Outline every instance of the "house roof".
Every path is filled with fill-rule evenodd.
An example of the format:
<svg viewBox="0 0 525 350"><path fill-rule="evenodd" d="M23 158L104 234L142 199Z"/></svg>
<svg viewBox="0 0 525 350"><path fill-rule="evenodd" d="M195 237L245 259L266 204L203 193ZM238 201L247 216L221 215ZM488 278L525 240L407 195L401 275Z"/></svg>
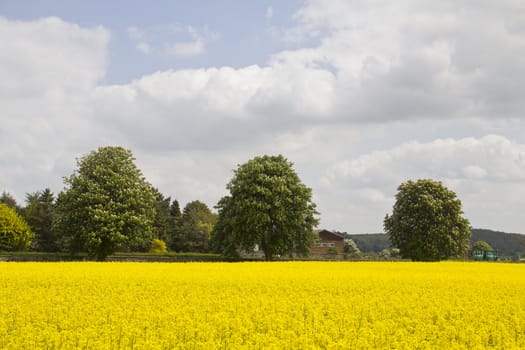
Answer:
<svg viewBox="0 0 525 350"><path fill-rule="evenodd" d="M343 239L347 236L345 235L347 234L335 231L325 230L327 229L320 229L322 230L317 230L315 231L319 234L323 232L326 233L330 234L337 237L341 239Z"/></svg>

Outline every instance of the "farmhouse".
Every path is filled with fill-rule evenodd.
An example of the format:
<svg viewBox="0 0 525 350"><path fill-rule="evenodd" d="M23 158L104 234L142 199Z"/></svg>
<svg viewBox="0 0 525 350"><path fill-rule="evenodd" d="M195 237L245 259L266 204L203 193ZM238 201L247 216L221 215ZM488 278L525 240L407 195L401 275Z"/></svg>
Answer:
<svg viewBox="0 0 525 350"><path fill-rule="evenodd" d="M344 253L344 234L327 230L319 230L317 232L319 236L319 241L315 243L310 249L312 254L328 254L331 250L333 253L335 247L338 253Z"/></svg>

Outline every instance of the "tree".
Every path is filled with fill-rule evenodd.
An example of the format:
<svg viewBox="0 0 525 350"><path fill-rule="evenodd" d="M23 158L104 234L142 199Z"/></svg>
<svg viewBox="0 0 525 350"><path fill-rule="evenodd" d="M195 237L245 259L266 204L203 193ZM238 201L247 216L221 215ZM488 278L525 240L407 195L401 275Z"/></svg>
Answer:
<svg viewBox="0 0 525 350"><path fill-rule="evenodd" d="M380 257L384 259L389 259L391 256L391 252L390 250L385 248L385 249L382 250L379 254Z"/></svg>
<svg viewBox="0 0 525 350"><path fill-rule="evenodd" d="M36 234L33 243L35 249L41 251L52 252L58 250L57 242L57 238L52 226L53 222L54 208L54 196L50 189L46 188L45 190L26 194L26 206L23 210L23 214L32 231Z"/></svg>
<svg viewBox="0 0 525 350"><path fill-rule="evenodd" d="M243 237L240 230L233 231L233 227L241 220L235 221L236 218L231 196L226 196L221 198L216 207L219 212L219 216L213 231L210 245L212 250L231 258L239 258L239 250L242 246L246 250L254 248L257 243L253 237L250 239Z"/></svg>
<svg viewBox="0 0 525 350"><path fill-rule="evenodd" d="M171 217L170 208L171 198L169 197L165 198L156 188L155 191L156 198L155 207L155 215L154 219L153 226L154 233L156 238L168 243L170 242L170 235Z"/></svg>
<svg viewBox="0 0 525 350"><path fill-rule="evenodd" d="M305 186L300 180L291 163L282 156L265 156L257 157L238 167L234 172L234 177L227 186L230 195L222 198L217 205L219 213L219 218L214 231L214 247L227 256L236 256L240 249L248 250L253 249L256 244L263 250L266 260L272 260L275 255L296 253L306 255L315 239L314 229L318 223L316 207L311 198L312 194L311 189Z"/></svg>
<svg viewBox="0 0 525 350"><path fill-rule="evenodd" d="M488 243L484 241L480 240L478 241L476 241L472 246L472 251L477 251L475 250L482 251L492 251L494 250L492 246Z"/></svg>
<svg viewBox="0 0 525 350"><path fill-rule="evenodd" d="M175 199L172 203L170 207L170 215L177 224L180 220L182 216L182 214L180 208L179 202Z"/></svg>
<svg viewBox="0 0 525 350"><path fill-rule="evenodd" d="M167 252L167 247L165 241L164 241L160 239L153 239L149 252L151 253L158 254L163 254Z"/></svg>
<svg viewBox="0 0 525 350"><path fill-rule="evenodd" d="M171 249L177 251L182 251L184 248L184 239L182 236L180 228L182 215L180 208L179 202L175 199L172 203L170 207L170 214L169 237L169 244Z"/></svg>
<svg viewBox="0 0 525 350"><path fill-rule="evenodd" d="M192 201L186 205L181 216L179 230L180 234L178 237L177 245L182 248L181 251L201 252L205 252L209 251L209 244L213 228L217 220L217 215L211 212L207 205L199 201Z"/></svg>
<svg viewBox="0 0 525 350"><path fill-rule="evenodd" d="M4 191L0 197L0 203L3 203L10 207L14 209L18 212L20 212L20 208L17 203L15 198L9 193Z"/></svg>
<svg viewBox="0 0 525 350"><path fill-rule="evenodd" d="M436 261L462 255L468 250L471 228L468 220L464 218L461 203L454 192L446 188L442 183L428 179L421 179L415 182L410 181L400 184L391 216L387 215L384 220L384 227L393 246L399 248L402 257L418 261Z"/></svg>
<svg viewBox="0 0 525 350"><path fill-rule="evenodd" d="M25 220L17 213L15 209L10 207L4 203L0 203L0 251L19 251L27 249L29 247L34 236Z"/></svg>
<svg viewBox="0 0 525 350"><path fill-rule="evenodd" d="M57 202L55 225L62 234L65 242L72 253L87 251L90 256L102 260L119 249L147 251L153 238L153 224L155 213L155 204L156 200L153 188L144 178L141 172L134 163L132 152L121 147L108 147L100 148L80 158L77 162L78 170L64 180L66 187L64 191L59 194Z"/></svg>
<svg viewBox="0 0 525 350"><path fill-rule="evenodd" d="M352 254L356 254L360 253L360 249L359 248L353 239L345 239L344 246L344 252L347 253Z"/></svg>

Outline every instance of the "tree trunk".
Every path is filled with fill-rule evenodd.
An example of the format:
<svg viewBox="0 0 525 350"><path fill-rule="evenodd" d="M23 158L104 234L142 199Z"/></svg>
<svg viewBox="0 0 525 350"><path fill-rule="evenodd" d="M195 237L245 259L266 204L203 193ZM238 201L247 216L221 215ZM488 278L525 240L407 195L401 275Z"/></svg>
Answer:
<svg viewBox="0 0 525 350"><path fill-rule="evenodd" d="M267 239L264 235L261 241L261 249L263 250L265 257L265 261L270 261L273 259L273 255L269 248L267 244Z"/></svg>
<svg viewBox="0 0 525 350"><path fill-rule="evenodd" d="M264 250L265 260L266 261L271 261L273 260L273 256L271 252L266 249Z"/></svg>

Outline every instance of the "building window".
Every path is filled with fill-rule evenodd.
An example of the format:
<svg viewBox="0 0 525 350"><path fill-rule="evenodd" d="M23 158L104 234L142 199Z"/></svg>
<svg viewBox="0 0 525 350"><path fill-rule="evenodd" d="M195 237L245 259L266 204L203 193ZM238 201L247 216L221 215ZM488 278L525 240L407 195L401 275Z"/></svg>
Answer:
<svg viewBox="0 0 525 350"><path fill-rule="evenodd" d="M320 243L315 243L314 247L335 247L335 243L333 242L318 242Z"/></svg>

